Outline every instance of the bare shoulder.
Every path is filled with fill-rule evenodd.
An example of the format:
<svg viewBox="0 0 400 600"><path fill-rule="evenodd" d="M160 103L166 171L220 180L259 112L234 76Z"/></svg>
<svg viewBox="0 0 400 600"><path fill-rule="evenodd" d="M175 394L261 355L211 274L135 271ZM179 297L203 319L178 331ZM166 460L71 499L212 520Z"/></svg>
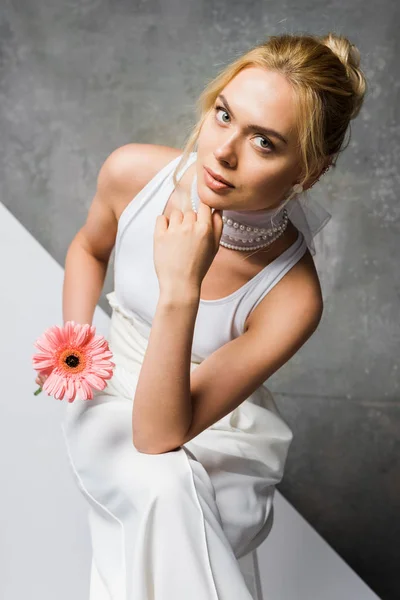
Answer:
<svg viewBox="0 0 400 600"><path fill-rule="evenodd" d="M99 173L99 183L108 190L112 208L117 221L126 206L157 173L167 164L182 153L182 150L172 147L152 144L130 143L115 149L106 159Z"/></svg>
<svg viewBox="0 0 400 600"><path fill-rule="evenodd" d="M110 154L103 163L98 173L96 191L88 212L86 221L75 237L88 252L101 261L108 262L116 240L120 216L126 207L149 181L167 164L182 153L182 151L172 147L148 144L131 143L119 147Z"/></svg>
<svg viewBox="0 0 400 600"><path fill-rule="evenodd" d="M301 322L300 329L303 328L304 341L310 336L317 327L323 314L323 300L320 282L312 255L307 249L302 257L267 294L250 315L247 321L249 330L268 333L273 322L277 323L280 319L287 320L288 324L296 325Z"/></svg>

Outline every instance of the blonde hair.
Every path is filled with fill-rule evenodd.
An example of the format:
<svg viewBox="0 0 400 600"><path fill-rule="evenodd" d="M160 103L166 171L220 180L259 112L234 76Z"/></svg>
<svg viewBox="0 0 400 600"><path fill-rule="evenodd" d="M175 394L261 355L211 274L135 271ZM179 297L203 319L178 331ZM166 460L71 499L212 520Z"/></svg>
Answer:
<svg viewBox="0 0 400 600"><path fill-rule="evenodd" d="M217 97L226 85L245 67L260 67L282 73L293 86L298 118L297 128L302 170L302 179L299 183L303 185L305 181L318 175L328 160L335 168L338 154L349 145L344 146L345 135L351 120L357 116L361 108L367 88L366 78L360 68L360 52L346 37L330 33L325 36L286 34L272 36L266 41L257 45L229 64L213 79L208 83L197 100L196 109L199 116L185 143L182 156L173 174L173 183L177 186L177 175L188 159L195 146L203 123L213 109ZM285 203L277 207L277 212L294 196L294 192L287 197Z"/></svg>

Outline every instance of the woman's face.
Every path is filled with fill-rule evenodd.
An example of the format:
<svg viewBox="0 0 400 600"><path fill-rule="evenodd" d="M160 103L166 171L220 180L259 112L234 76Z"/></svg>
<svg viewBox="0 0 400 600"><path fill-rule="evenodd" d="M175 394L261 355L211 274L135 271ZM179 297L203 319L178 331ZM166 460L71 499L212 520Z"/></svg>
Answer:
<svg viewBox="0 0 400 600"><path fill-rule="evenodd" d="M226 210L263 210L277 207L290 192L293 185L299 181L300 171L300 159L296 134L296 115L292 88L283 75L257 67L248 67L240 72L221 92L224 98L218 97L212 110L204 122L198 138L196 170L198 179L198 192L201 200L212 208ZM216 192L206 184L204 166L234 185ZM282 140L272 131L262 131L273 130L287 141Z"/></svg>

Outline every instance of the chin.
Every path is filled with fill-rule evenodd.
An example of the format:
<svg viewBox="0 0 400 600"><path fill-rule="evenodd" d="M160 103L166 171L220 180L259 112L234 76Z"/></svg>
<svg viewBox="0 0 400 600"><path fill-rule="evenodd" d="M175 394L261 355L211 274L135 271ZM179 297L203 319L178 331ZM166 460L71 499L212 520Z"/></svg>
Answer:
<svg viewBox="0 0 400 600"><path fill-rule="evenodd" d="M214 201L210 202L201 198L201 201L211 209L216 210L227 210L226 205L225 207L222 203L218 203Z"/></svg>
<svg viewBox="0 0 400 600"><path fill-rule="evenodd" d="M218 210L226 210L228 209L226 205L227 204L226 200L223 196L219 196L207 187L209 186L204 185L204 186L199 187L198 191L201 201L206 205L213 209Z"/></svg>
<svg viewBox="0 0 400 600"><path fill-rule="evenodd" d="M211 197L212 195L212 191L205 185L200 187L198 187L198 193L201 201L205 204L211 208L217 208L219 207L215 206L216 202L214 201L217 199Z"/></svg>

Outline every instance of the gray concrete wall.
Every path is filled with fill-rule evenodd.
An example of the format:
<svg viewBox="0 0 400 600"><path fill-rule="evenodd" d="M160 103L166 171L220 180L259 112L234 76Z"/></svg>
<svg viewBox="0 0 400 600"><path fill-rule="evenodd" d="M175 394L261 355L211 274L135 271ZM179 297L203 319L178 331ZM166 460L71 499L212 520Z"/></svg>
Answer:
<svg viewBox="0 0 400 600"><path fill-rule="evenodd" d="M325 298L325 313L317 331L297 355L270 379L270 387L277 395L279 406L295 433L285 476L279 490L372 588L383 600L395 600L399 593L400 478L399 473L400 416L399 411L399 148L399 4L392 0L340 2L270 2L170 0L117 1L3 0L0 10L0 164L1 200L62 266L69 243L84 221L95 190L96 173L112 149L129 142L157 143L181 147L194 118L193 105L205 82L234 57L269 35L283 32L342 33L358 45L370 90L360 116L352 125L352 142L337 164L311 192L334 216L316 242L316 260ZM104 295L113 289L112 259L99 305L111 314Z"/></svg>

